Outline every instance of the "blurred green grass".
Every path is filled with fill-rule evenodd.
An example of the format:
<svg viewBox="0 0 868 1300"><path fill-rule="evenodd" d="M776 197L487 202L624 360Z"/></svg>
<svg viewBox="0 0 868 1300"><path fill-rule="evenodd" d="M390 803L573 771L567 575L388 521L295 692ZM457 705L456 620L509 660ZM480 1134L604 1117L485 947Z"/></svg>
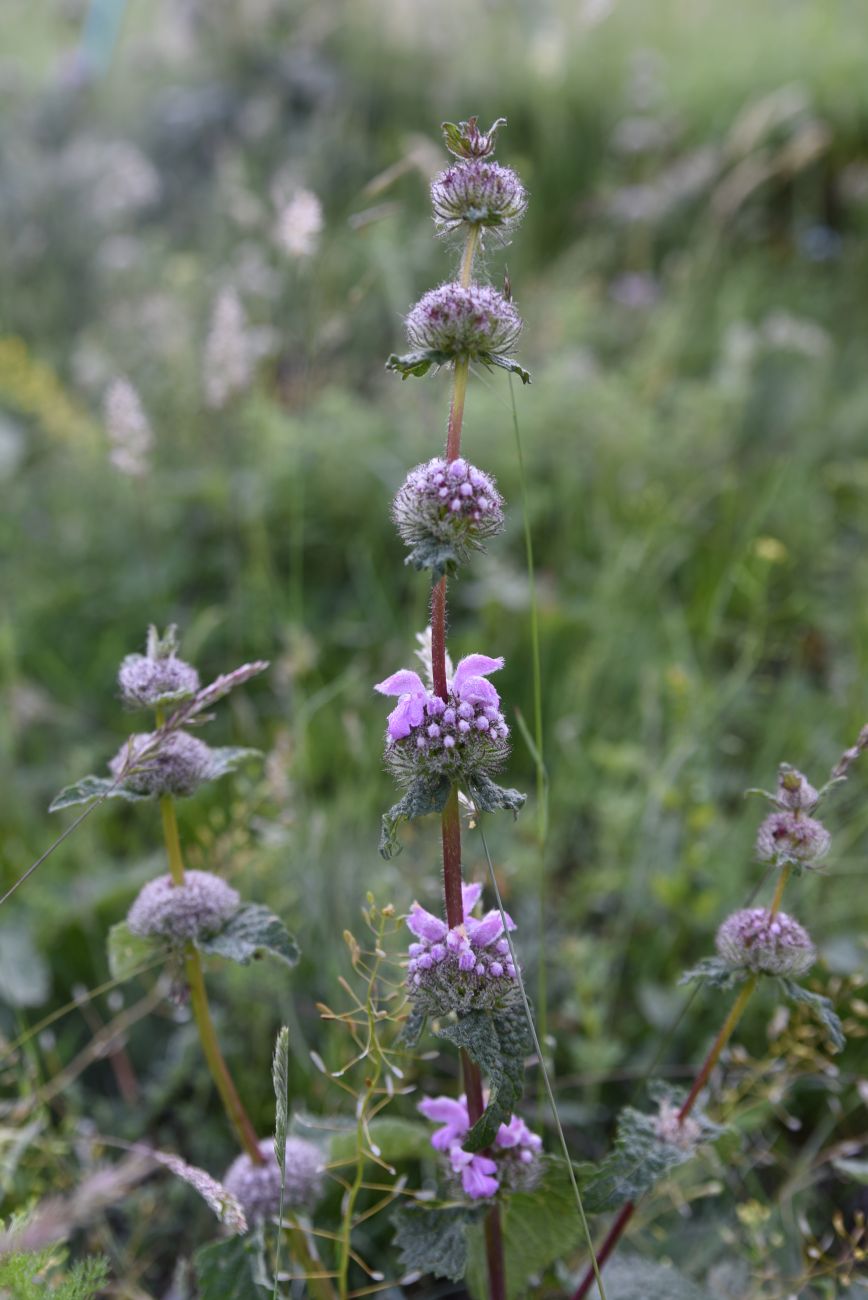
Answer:
<svg viewBox="0 0 868 1300"><path fill-rule="evenodd" d="M2 335L25 347L27 362L0 371L4 438L0 633L2 882L9 885L62 827L44 811L60 785L105 763L129 728L115 698L114 671L152 622L181 624L186 653L208 674L266 655L273 670L226 705L213 735L267 751L266 770L184 804L181 823L197 865L214 865L282 913L307 952L294 990L265 969L214 977L243 1084L268 1123L265 1046L281 1021L323 1051L314 1002L329 997L366 890L403 908L437 898L436 835L420 824L394 864L376 856L377 817L392 795L379 761L384 711L370 684L409 661L426 615L424 582L404 568L387 505L408 467L434 453L446 422L447 378L400 384L381 370L414 295L449 272L455 255L430 239L420 144L445 116L509 117L499 154L526 176L533 206L512 248L485 256L493 278L508 270L528 325L521 353L535 381L518 395L540 587L545 723L551 786L549 1016L563 1076L643 1068L678 1005L671 986L680 969L708 950L716 924L758 881L751 845L761 806L741 799L747 786L769 786L782 759L821 779L868 716L865 244L868 111L860 5L842 3L501 5L276 5L246 23L225 3L196 10L192 46L169 58L170 12L133 2L109 74L77 92L56 62L72 45L82 7L57 5L36 25L8 0L1 17L26 33L15 75L1 81L6 121L0 145ZM59 1004L73 985L105 979L104 935L154 865L157 827L145 808L101 809L8 904L1 925L30 926ZM511 708L531 714L528 598L507 385L483 373L470 385L465 451L495 474L511 506L507 536L452 587L451 650L505 654L500 690ZM211 300L250 244L266 250L270 292L244 298L253 322L278 330L279 347L250 391L221 412L202 408L201 352ZM833 972L857 967L868 909L859 881L868 817L860 770L828 810L836 841L828 872L793 885L793 911L808 917ZM131 139L160 172L161 199L120 229L96 219L85 192L58 178L63 147L78 136ZM110 467L101 428L98 374L127 373L140 388L158 443L149 475L133 484ZM268 245L268 181L284 166L322 198L327 222L318 254L305 266L276 262ZM490 826L495 856L531 972L539 949L533 818ZM695 1060L717 1014L701 1001L678 1030L670 1059ZM576 1115L606 1121L623 1090L566 1091ZM125 1121L104 1077L77 1097L116 1132ZM621 124L640 118L656 128L658 145L636 153L615 146ZM49 367L92 431L49 402L34 362ZM320 1081L296 1053L294 1087L312 1109L324 1103ZM509 783L532 788L532 761L517 738ZM178 1060L183 1034L166 1019L152 1039ZM255 221L238 218L238 193L265 206ZM61 1057L83 1037L83 1025L65 1024ZM469 835L468 867L481 872L480 846ZM188 1095L171 1120L182 1143Z"/></svg>

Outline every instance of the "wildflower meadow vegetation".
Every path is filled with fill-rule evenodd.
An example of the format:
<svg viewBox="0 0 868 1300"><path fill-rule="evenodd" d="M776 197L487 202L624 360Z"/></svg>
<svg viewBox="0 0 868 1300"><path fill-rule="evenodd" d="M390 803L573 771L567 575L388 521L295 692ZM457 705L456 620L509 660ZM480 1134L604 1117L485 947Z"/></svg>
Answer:
<svg viewBox="0 0 868 1300"><path fill-rule="evenodd" d="M868 325L864 303L868 222L868 31L857 6L802 0L460 4L321 0L0 0L0 479L3 485L0 648L0 1296L5 1300L338 1300L366 1296L507 1300L859 1300L868 1297L868 603Z"/></svg>

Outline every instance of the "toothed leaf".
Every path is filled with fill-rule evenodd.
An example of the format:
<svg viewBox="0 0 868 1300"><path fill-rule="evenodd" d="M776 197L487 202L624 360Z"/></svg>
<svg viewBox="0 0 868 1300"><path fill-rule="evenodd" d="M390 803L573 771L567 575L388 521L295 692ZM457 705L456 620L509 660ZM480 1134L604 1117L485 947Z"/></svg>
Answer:
<svg viewBox="0 0 868 1300"><path fill-rule="evenodd" d="M400 374L403 381L411 377L424 377L432 366L437 367L447 364L454 360L453 354L435 349L422 349L400 356L396 354L391 354L386 364L386 369Z"/></svg>
<svg viewBox="0 0 868 1300"><path fill-rule="evenodd" d="M779 982L783 988L785 995L791 1002L808 1006L817 1016L825 1028L836 1053L842 1051L846 1045L846 1039L840 1019L834 1010L833 1004L829 998L813 992L787 978L781 978Z"/></svg>
<svg viewBox="0 0 868 1300"><path fill-rule="evenodd" d="M493 1012L477 1010L460 1017L455 1023L442 1025L438 1035L465 1050L489 1078L489 1102L481 1117L471 1129L462 1147L469 1152L481 1151L493 1143L501 1123L508 1123L523 1091L525 1057L533 1048L523 1008L516 1004L510 1007Z"/></svg>
<svg viewBox="0 0 868 1300"><path fill-rule="evenodd" d="M467 1228L480 1218L480 1211L464 1207L428 1208L418 1205L407 1205L396 1210L391 1217L395 1230L395 1243L399 1250L402 1267L409 1272L419 1272L458 1283L464 1276L467 1264Z"/></svg>
<svg viewBox="0 0 868 1300"><path fill-rule="evenodd" d="M419 776L413 779L399 802L392 806L382 818L379 852L387 860L399 853L401 848L396 833L402 823L431 813L442 812L450 792L451 784L447 777L433 779Z"/></svg>
<svg viewBox="0 0 868 1300"><path fill-rule="evenodd" d="M466 792L480 812L490 812L501 810L512 811L516 817L526 801L526 796L514 789L500 786L483 772L465 781Z"/></svg>
<svg viewBox="0 0 868 1300"><path fill-rule="evenodd" d="M220 956L243 965L264 954L274 957L292 967L299 961L300 951L294 938L287 930L282 921L264 905L248 903L241 905L220 930L210 936L197 938L196 944L199 949L207 954Z"/></svg>

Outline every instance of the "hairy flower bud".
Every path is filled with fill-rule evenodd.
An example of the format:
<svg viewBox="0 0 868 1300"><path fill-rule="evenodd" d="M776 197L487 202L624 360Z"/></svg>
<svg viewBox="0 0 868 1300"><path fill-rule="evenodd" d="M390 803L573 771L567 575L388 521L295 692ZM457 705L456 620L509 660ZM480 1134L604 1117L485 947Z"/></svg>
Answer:
<svg viewBox="0 0 868 1300"><path fill-rule="evenodd" d="M455 781L498 770L507 756L509 731L500 707L500 697L486 677L503 666L503 659L471 654L461 660L448 687L448 696L445 701L429 690L415 671L402 670L374 687L382 694L399 696L399 702L388 718L385 758L387 764L400 781L410 781L415 777L438 778L444 775Z"/></svg>
<svg viewBox="0 0 868 1300"><path fill-rule="evenodd" d="M479 130L477 117L473 115L470 119L458 123L444 122L441 128L447 149L457 157L464 159L479 159L487 157L494 151L497 132L502 125L506 125L506 119L500 117L484 133Z"/></svg>
<svg viewBox="0 0 868 1300"><path fill-rule="evenodd" d="M783 809L769 815L760 825L756 843L756 853L759 860L779 864L790 862L809 864L824 857L830 847L831 837L821 821L789 809ZM801 798L801 793L797 790L794 797Z"/></svg>
<svg viewBox="0 0 868 1300"><path fill-rule="evenodd" d="M242 1206L248 1222L252 1224L272 1217L278 1213L280 1205L281 1171L274 1152L274 1145L272 1139L265 1139L258 1144L264 1162L256 1165L247 1153L237 1157L224 1175L223 1184ZM284 1204L286 1208L312 1209L322 1194L324 1161L316 1144L290 1135L286 1140Z"/></svg>
<svg viewBox="0 0 868 1300"><path fill-rule="evenodd" d="M439 572L445 571L450 563L465 562L472 549L480 549L483 541L501 531L503 524L503 501L491 477L461 458L451 462L439 457L413 468L395 497L392 513L400 535L411 551L408 561L420 568L434 567Z"/></svg>
<svg viewBox="0 0 868 1300"><path fill-rule="evenodd" d="M435 224L444 233L452 231L464 224L496 228L503 232L517 225L526 210L528 200L526 192L517 174L511 169L492 162L473 160L452 165L436 176L431 185L431 195Z"/></svg>
<svg viewBox="0 0 868 1300"><path fill-rule="evenodd" d="M471 1010L492 1010L511 998L517 989L516 972L501 915L495 909L479 919L472 915L481 895L481 885L462 886L464 918L460 926L449 928L443 920L414 903L406 922L416 941L409 946L406 992L416 1010L430 1016L441 1016L449 1012L465 1013ZM506 915L507 931L515 928L511 918Z"/></svg>
<svg viewBox="0 0 868 1300"><path fill-rule="evenodd" d="M209 872L191 870L186 872L182 884L176 884L168 873L144 885L129 911L126 922L132 933L144 937L162 938L174 943L182 943L217 932L240 905L239 893L219 877Z"/></svg>
<svg viewBox="0 0 868 1300"><path fill-rule="evenodd" d="M123 702L129 708L155 708L180 701L193 695L198 691L200 682L198 673L194 667L174 655L158 659L138 654L132 654L125 657L120 666L118 680Z"/></svg>
<svg viewBox="0 0 868 1300"><path fill-rule="evenodd" d="M816 952L808 932L797 922L782 911L773 916L763 908L738 910L725 920L718 931L716 942L718 953L726 965L733 969L786 977L796 977L805 973L815 962Z"/></svg>
<svg viewBox="0 0 868 1300"><path fill-rule="evenodd" d="M124 787L135 794L144 797L158 797L167 794L180 797L192 795L203 780L207 779L211 763L211 750L206 743L183 731L176 731L158 739L159 733L140 733L131 735L108 765L114 779L122 779Z"/></svg>
<svg viewBox="0 0 868 1300"><path fill-rule="evenodd" d="M509 352L518 340L522 325L521 317L512 302L488 285L473 284L466 288L457 283L447 283L429 291L411 310L406 319L408 338L414 348L442 353L451 358L477 358L481 355L502 355Z"/></svg>
<svg viewBox="0 0 868 1300"><path fill-rule="evenodd" d="M777 790L775 796L775 801L780 809L809 812L815 807L819 800L819 794L802 773L787 764L780 764Z"/></svg>

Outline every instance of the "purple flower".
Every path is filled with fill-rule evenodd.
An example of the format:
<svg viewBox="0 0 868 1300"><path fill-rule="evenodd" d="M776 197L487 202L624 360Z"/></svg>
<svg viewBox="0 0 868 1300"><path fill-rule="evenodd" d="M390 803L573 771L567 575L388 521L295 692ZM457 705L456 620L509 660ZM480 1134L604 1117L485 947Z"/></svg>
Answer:
<svg viewBox="0 0 868 1300"><path fill-rule="evenodd" d="M264 1139L258 1145L264 1161L256 1165L247 1154L239 1155L228 1169L223 1180L225 1187L240 1203L250 1224L272 1217L278 1213L280 1203L281 1171L274 1152L273 1139ZM314 1143L291 1135L286 1141L284 1204L288 1208L312 1209L322 1194L324 1161L319 1149Z"/></svg>
<svg viewBox="0 0 868 1300"><path fill-rule="evenodd" d="M511 1187L527 1186L530 1167L535 1165L542 1147L542 1139L531 1132L520 1117L513 1115L509 1123L501 1125L490 1153L481 1155L465 1152L461 1146L471 1128L466 1096L457 1099L441 1096L420 1101L417 1108L425 1117L442 1126L432 1135L431 1143L435 1150L447 1154L452 1173L460 1175L462 1187L466 1195L473 1199L494 1196L503 1183Z"/></svg>
<svg viewBox="0 0 868 1300"><path fill-rule="evenodd" d="M436 1016L448 1012L497 1007L515 993L516 972L499 910L491 910L481 918L471 915L480 900L482 886L464 884L462 888L464 912L463 924L449 929L444 921L414 902L406 923L416 940L408 949L407 992L415 1007L429 1015ZM506 920L508 931L516 928L507 913Z"/></svg>
<svg viewBox="0 0 868 1300"><path fill-rule="evenodd" d="M158 740L158 734L139 733L131 735L108 765L111 775L133 793L142 797L157 797L167 794L179 797L191 796L209 775L212 765L212 751L206 743L179 729Z"/></svg>
<svg viewBox="0 0 868 1300"><path fill-rule="evenodd" d="M435 177L431 185L431 196L435 222L441 232L446 233L457 229L463 224L495 228L499 232L504 233L519 223L527 207L527 194L517 174L511 169L496 163L476 159L453 164Z"/></svg>
<svg viewBox="0 0 868 1300"><path fill-rule="evenodd" d="M124 704L129 708L155 708L182 700L194 695L200 688L199 676L195 668L174 655L155 659L141 654L132 654L125 657L120 666L118 680Z"/></svg>
<svg viewBox="0 0 868 1300"><path fill-rule="evenodd" d="M831 838L823 823L800 812L785 808L769 815L761 824L757 835L756 852L759 860L773 862L777 865L790 862L809 864L825 856L829 849ZM800 791L793 791L795 798L803 797Z"/></svg>
<svg viewBox="0 0 868 1300"><path fill-rule="evenodd" d="M781 911L773 915L764 908L742 909L730 915L722 924L717 935L716 944L719 955L730 969L763 973L775 976L796 977L805 973L816 961L816 952L808 932L794 919Z"/></svg>
<svg viewBox="0 0 868 1300"><path fill-rule="evenodd" d="M509 731L500 708L500 697L486 676L503 667L504 660L474 653L461 660L451 682L447 683L448 697L445 702L427 688L417 673L411 670L401 670L374 686L379 693L399 696L399 703L387 718L386 760L399 779L409 780L418 775L433 777L447 776L454 781L499 768L506 756Z"/></svg>
<svg viewBox="0 0 868 1300"><path fill-rule="evenodd" d="M431 567L440 572L468 559L471 550L480 549L484 540L500 532L503 526L503 500L492 478L462 458L450 462L439 456L411 470L393 502L392 514L400 535L412 551L407 561L420 569Z"/></svg>
<svg viewBox="0 0 868 1300"><path fill-rule="evenodd" d="M127 923L132 934L147 937L158 937L178 944L216 932L238 908L240 901L239 893L219 877L209 872L191 870L186 872L183 884L175 884L170 875L163 875L145 884L129 910Z"/></svg>
<svg viewBox="0 0 868 1300"><path fill-rule="evenodd" d="M465 287L456 282L442 285L428 292L411 310L406 319L406 327L411 347L438 352L449 358L478 358L481 354L502 355L509 352L517 342L522 326L521 318L514 304L489 285L475 284Z"/></svg>
<svg viewBox="0 0 868 1300"><path fill-rule="evenodd" d="M466 1195L473 1199L479 1199L494 1196L499 1189L499 1183L496 1177L497 1165L494 1160L483 1155L465 1152L460 1146L454 1143L448 1152L453 1173L460 1174L463 1189Z"/></svg>

